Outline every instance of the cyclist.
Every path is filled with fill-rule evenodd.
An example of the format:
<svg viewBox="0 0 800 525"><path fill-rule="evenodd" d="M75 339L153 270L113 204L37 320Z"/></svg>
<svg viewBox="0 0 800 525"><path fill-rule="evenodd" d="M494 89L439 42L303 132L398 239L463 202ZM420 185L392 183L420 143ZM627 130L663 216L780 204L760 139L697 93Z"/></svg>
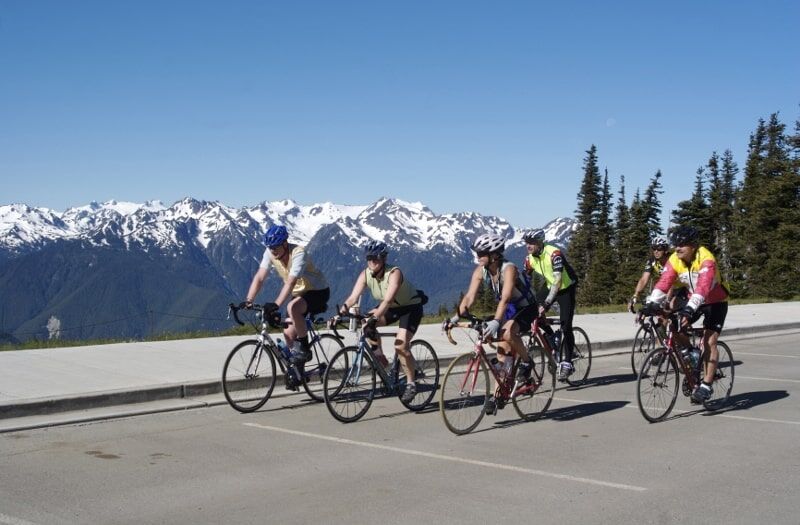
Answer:
<svg viewBox="0 0 800 525"><path fill-rule="evenodd" d="M563 350L562 361L559 365L558 372L559 381L563 381L575 371L572 362L574 343L574 337L572 329L576 300L576 292L577 276L558 247L545 242L545 233L543 229L535 229L524 233L523 238L526 244L528 255L525 260L525 272L529 275L537 274L542 277L549 288L548 293L542 304L538 307L538 315L544 315L556 301L559 305L560 324L563 337Z"/></svg>
<svg viewBox="0 0 800 525"><path fill-rule="evenodd" d="M292 350L290 361L297 366L301 366L312 358L304 316L308 313L315 314L325 312L330 294L328 285L324 276L313 264L304 247L288 242L288 233L285 226L272 224L267 230L263 238L266 248L259 268L253 278L245 301L247 305L252 305L272 267L283 280L284 284L271 306L276 310L288 300L286 308L290 324L284 329L287 345Z"/></svg>
<svg viewBox="0 0 800 525"><path fill-rule="evenodd" d="M469 307L475 302L482 283L491 288L498 302L493 320L487 323L483 341L499 339L498 350L498 360L506 366L506 359L512 358L508 354L516 354L522 361L518 368L517 379L521 381L529 381L531 372L531 361L520 335L520 329L528 330L537 313L537 303L528 283L517 269L516 265L504 258L505 240L501 235L488 233L477 236L471 247L477 256L477 265L473 273L468 290L458 307L458 315L451 319L451 323L456 323L459 316L467 315ZM486 412L493 415L499 407L494 395L486 403Z"/></svg>
<svg viewBox="0 0 800 525"><path fill-rule="evenodd" d="M651 245L652 255L648 259L641 277L636 285L634 293L628 304L629 312L635 313L635 306L639 299L640 294L645 288L652 277L654 282L657 282L661 275L670 255L669 244L666 238L657 235L652 238ZM672 287L669 292L667 300L670 305L670 309L679 309L685 306L688 296L686 292L686 287L678 280Z"/></svg>
<svg viewBox="0 0 800 525"><path fill-rule="evenodd" d="M381 302L368 314L376 319L378 326L385 326L397 322L399 326L394 344L396 353L408 379L402 398L403 402L412 402L418 389L415 380L415 361L409 349L409 345L419 326L423 316L423 295L407 280L399 267L387 265L388 248L384 242L373 240L365 244L364 251L368 267L359 274L350 295L341 306L340 313L346 316L350 307L358 304L365 288L369 289L374 299ZM375 337L378 348L374 352L384 365L388 364L380 346L380 337Z"/></svg>
<svg viewBox="0 0 800 525"><path fill-rule="evenodd" d="M678 226L673 231L669 239L676 250L670 257L659 280L647 300L645 308L647 314L655 311L665 300L668 292L675 281L679 280L688 288L689 294L688 302L679 312L682 327L687 327L703 316L703 346L709 350L709 356L704 376L700 384L691 395L692 401L700 403L710 398L713 392L713 386L718 358L717 341L723 327L728 308L728 291L722 281L721 275L714 256L708 249L698 243L698 231L690 226ZM680 334L680 342L688 347L688 338Z"/></svg>

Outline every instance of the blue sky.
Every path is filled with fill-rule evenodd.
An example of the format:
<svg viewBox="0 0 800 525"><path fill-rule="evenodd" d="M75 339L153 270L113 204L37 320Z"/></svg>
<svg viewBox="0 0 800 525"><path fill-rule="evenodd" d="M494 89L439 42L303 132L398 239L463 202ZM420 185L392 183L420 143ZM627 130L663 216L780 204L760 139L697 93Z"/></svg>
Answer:
<svg viewBox="0 0 800 525"><path fill-rule="evenodd" d="M301 203L367 204L384 195L425 203L437 213L472 211L505 217L517 226L534 226L574 212L585 150L596 143L601 167L607 168L615 194L624 173L628 198L660 168L663 173L665 209L690 196L696 169L715 151L732 150L739 165L744 166L748 138L759 120L777 111L791 128L800 114L800 9L797 2L500 2L432 1L423 2L89 1L0 1L0 204L18 202L61 210L94 200L175 201L187 195L238 206L291 197Z"/></svg>

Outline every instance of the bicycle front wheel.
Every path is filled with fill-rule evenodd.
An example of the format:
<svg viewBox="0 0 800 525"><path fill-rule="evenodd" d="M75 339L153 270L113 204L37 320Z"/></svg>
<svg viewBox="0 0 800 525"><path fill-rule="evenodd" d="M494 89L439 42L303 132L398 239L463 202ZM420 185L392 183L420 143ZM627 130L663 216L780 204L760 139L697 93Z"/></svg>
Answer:
<svg viewBox="0 0 800 525"><path fill-rule="evenodd" d="M531 378L529 384L518 387L512 398L512 403L519 417L528 421L535 421L545 414L552 401L556 387L555 366L542 366L543 375L540 375L538 367L534 365L531 374ZM532 360L534 359L533 350L529 347L529 354ZM546 355L543 359L549 359Z"/></svg>
<svg viewBox="0 0 800 525"><path fill-rule="evenodd" d="M714 381L712 386L713 390L711 398L703 403L707 410L718 410L727 404L733 387L734 379L734 363L731 350L726 343L718 340L717 345L719 356Z"/></svg>
<svg viewBox="0 0 800 525"><path fill-rule="evenodd" d="M411 411L421 411L428 405L433 398L438 387L440 370L438 358L432 346L424 340L415 340L410 343L409 350L414 358L415 366L415 381L417 388L415 397L409 402L402 401L402 396L407 379L403 373L400 366L401 375L398 381L398 392L401 396L401 403Z"/></svg>
<svg viewBox="0 0 800 525"><path fill-rule="evenodd" d="M271 395L276 381L276 367L274 358L272 353L256 340L247 340L236 346L229 354L224 364L222 376L222 384L224 396L230 405L239 412L246 413L255 411L265 404Z"/></svg>
<svg viewBox="0 0 800 525"><path fill-rule="evenodd" d="M342 341L331 334L321 334L319 338L312 346L312 350L315 360L316 365L310 366L314 361L305 364L303 376L303 387L309 397L316 401L320 402L324 402L324 396L322 390L324 374L331 360L335 353L345 347Z"/></svg>
<svg viewBox="0 0 800 525"><path fill-rule="evenodd" d="M674 357L670 355L666 349L658 348L648 353L643 362L637 378L637 400L640 411L645 419L652 423L663 420L671 411L677 399L679 384L679 378L678 367Z"/></svg>
<svg viewBox="0 0 800 525"><path fill-rule="evenodd" d="M451 362L444 376L440 396L440 412L446 426L451 432L460 435L471 432L479 424L485 413L485 408L489 395L489 375L483 360L473 352L468 352L457 357Z"/></svg>
<svg viewBox="0 0 800 525"><path fill-rule="evenodd" d="M371 405L376 391L376 371L372 362L366 355L366 351L361 351L357 346L350 346L342 349L334 355L329 366L326 370L323 382L323 388L324 400L329 411L334 418L344 423L354 422L363 417Z"/></svg>
<svg viewBox="0 0 800 525"><path fill-rule="evenodd" d="M638 376L639 371L646 355L656 347L656 338L652 328L645 325L640 325L639 329L637 330L631 352L631 367L635 376Z"/></svg>
<svg viewBox="0 0 800 525"><path fill-rule="evenodd" d="M573 327L574 343L572 364L574 368L573 373L567 377L566 382L571 386L577 386L583 384L587 379L591 369L592 359L592 354L591 345L588 336L584 330L578 327ZM561 356L565 355L563 349L564 341L562 341L562 347Z"/></svg>

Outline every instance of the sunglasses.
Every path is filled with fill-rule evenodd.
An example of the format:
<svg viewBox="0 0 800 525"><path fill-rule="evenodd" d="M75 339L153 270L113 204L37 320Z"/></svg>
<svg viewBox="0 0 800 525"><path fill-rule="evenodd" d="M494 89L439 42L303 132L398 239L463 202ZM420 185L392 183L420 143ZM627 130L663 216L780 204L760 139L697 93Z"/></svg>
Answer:
<svg viewBox="0 0 800 525"><path fill-rule="evenodd" d="M367 257L366 255L366 260L370 262L376 262L381 260L380 256L374 255L368 255Z"/></svg>
<svg viewBox="0 0 800 525"><path fill-rule="evenodd" d="M489 256L491 252L487 251L477 251L476 254L478 258L483 257L487 257Z"/></svg>

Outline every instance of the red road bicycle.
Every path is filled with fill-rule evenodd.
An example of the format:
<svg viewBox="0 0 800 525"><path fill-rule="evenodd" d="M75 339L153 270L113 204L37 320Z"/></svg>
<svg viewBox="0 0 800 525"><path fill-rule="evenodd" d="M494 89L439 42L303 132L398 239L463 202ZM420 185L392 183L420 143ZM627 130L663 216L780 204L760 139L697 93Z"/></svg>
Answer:
<svg viewBox="0 0 800 525"><path fill-rule="evenodd" d="M446 426L451 432L460 435L469 433L477 427L485 414L490 391L494 392L497 409L501 408L510 401L520 418L529 421L533 421L541 417L551 404L555 389L555 377L554 368L546 367L542 374L533 369L530 380L524 382L516 379L516 374L521 359L515 358L510 369L500 366L493 366L484 348L483 337L486 325L486 321L470 315L465 317L469 322L453 324L447 319L443 326L448 339L453 345L457 344L452 335L452 329L456 327L473 330L478 338L473 339L474 347L472 351L460 355L452 360L443 378L440 399L440 412ZM489 380L490 373L495 381L496 389L491 387Z"/></svg>
<svg viewBox="0 0 800 525"><path fill-rule="evenodd" d="M666 418L674 407L678 394L678 388L680 383L683 394L688 397L699 385L708 363L710 353L707 348L696 349L698 356L692 357L693 344L689 349L679 350L676 345L675 335L680 331L680 321L677 313L662 312L658 316L669 320L665 339L659 338L660 346L650 351L644 358L638 372L637 385L637 399L642 416L650 422L657 422ZM728 402L734 381L734 363L731 351L727 344L721 341L716 341L719 354L713 385L713 396L702 404L708 410L718 410ZM688 329L683 332L690 336L697 334L698 329ZM656 326L655 316L650 316L651 325ZM683 375L682 382L679 375Z"/></svg>

